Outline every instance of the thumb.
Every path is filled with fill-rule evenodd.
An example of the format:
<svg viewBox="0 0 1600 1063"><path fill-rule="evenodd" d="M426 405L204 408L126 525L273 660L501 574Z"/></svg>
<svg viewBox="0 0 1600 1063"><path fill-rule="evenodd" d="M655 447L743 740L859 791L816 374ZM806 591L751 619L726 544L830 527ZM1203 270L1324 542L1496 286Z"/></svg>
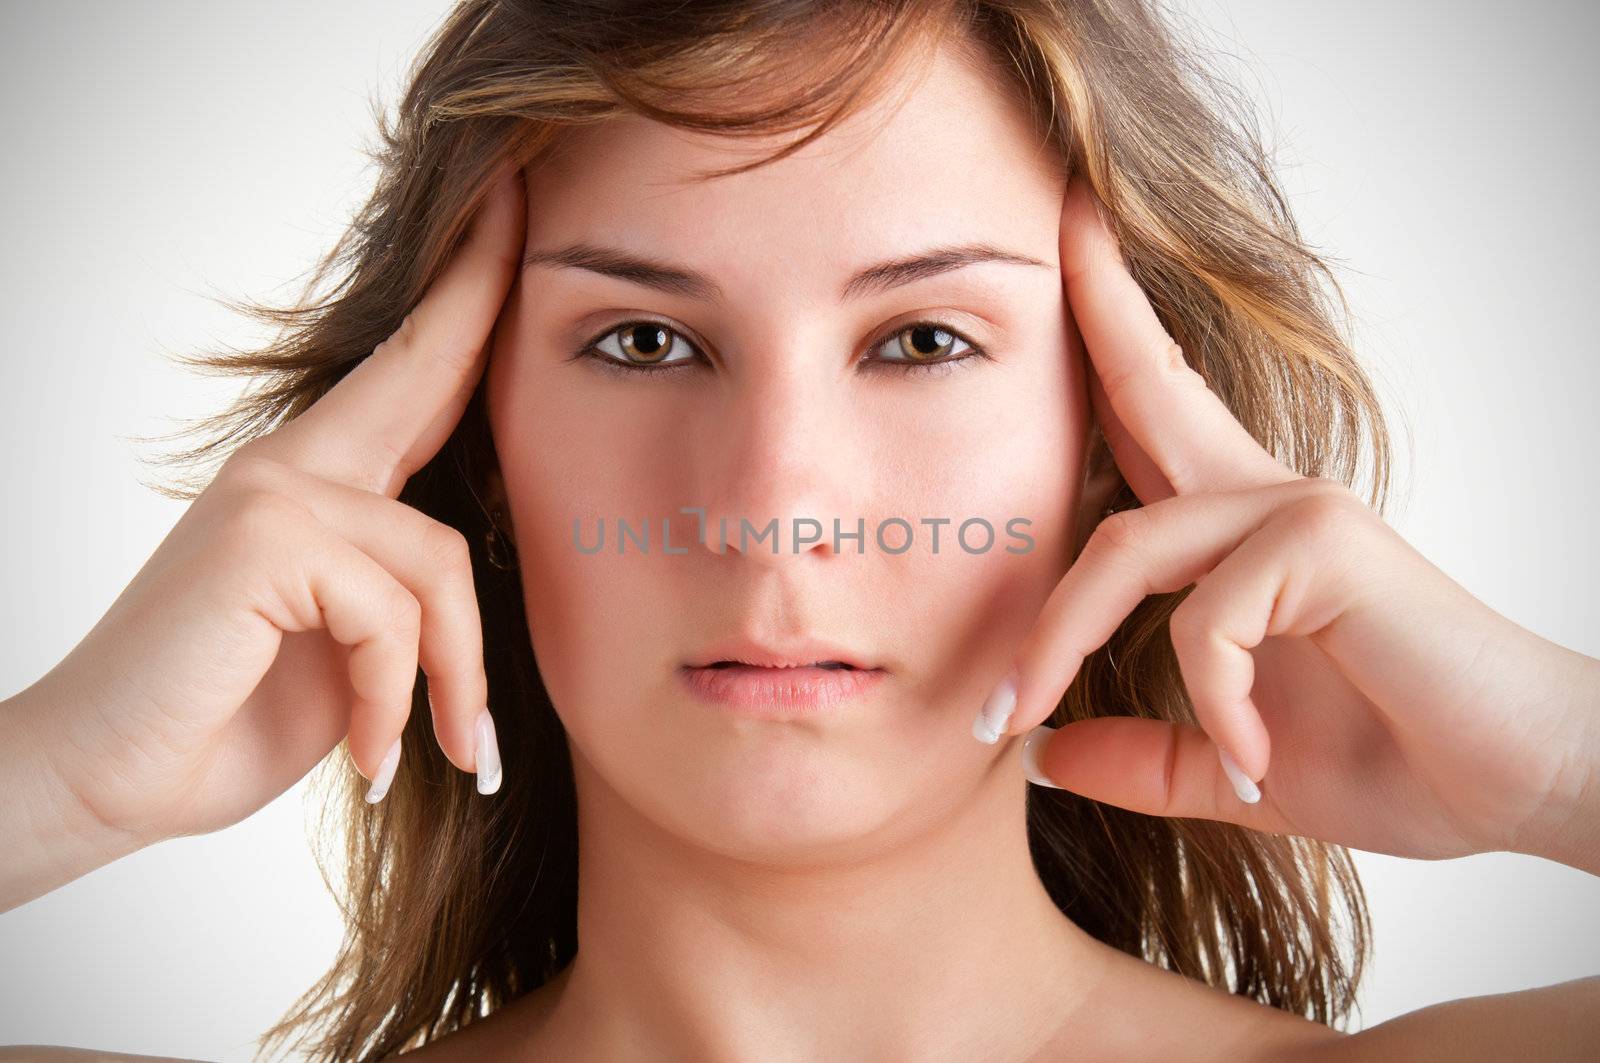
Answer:
<svg viewBox="0 0 1600 1063"><path fill-rule="evenodd" d="M1240 773L1235 787L1221 750L1198 725L1115 715L1076 721L1057 729L1043 723L1025 734L1021 759L1030 783L1068 790L1090 799L1148 815L1219 820L1274 833L1295 833L1273 806L1261 803L1259 789Z"/></svg>

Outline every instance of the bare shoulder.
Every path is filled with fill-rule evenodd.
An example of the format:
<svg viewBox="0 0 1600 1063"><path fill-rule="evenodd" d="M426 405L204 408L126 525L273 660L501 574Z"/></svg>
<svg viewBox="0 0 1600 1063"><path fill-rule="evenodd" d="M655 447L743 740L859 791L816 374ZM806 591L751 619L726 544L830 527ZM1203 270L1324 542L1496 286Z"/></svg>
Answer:
<svg viewBox="0 0 1600 1063"><path fill-rule="evenodd" d="M1296 1013L1285 1011L1156 965L1112 948L1098 1003L1089 1013L1102 1016L1092 1031L1079 1029L1072 1039L1050 1047L1063 1052L1050 1058L1072 1058L1064 1049L1082 1046L1084 1036L1095 1038L1095 1058L1122 1059L1172 1058L1250 1063L1257 1060L1278 1063L1311 1063L1320 1059L1318 1052L1349 1039L1350 1035ZM1103 1020L1108 1014L1117 1016L1113 1023Z"/></svg>
<svg viewBox="0 0 1600 1063"><path fill-rule="evenodd" d="M1590 1061L1600 1057L1600 975L1531 989L1452 1000L1409 1012L1355 1033L1310 1059L1338 1063L1395 1059L1456 1061L1522 1059Z"/></svg>
<svg viewBox="0 0 1600 1063"><path fill-rule="evenodd" d="M571 972L571 965L542 986L510 1001L484 1017L447 1034L431 1043L403 1054L405 1060L420 1063L474 1063L478 1060L508 1058L559 1058L570 1053L554 1053L554 1045L547 1042L552 1032L549 1019Z"/></svg>
<svg viewBox="0 0 1600 1063"><path fill-rule="evenodd" d="M0 1063L90 1063L120 1063L125 1060L137 1063L204 1063L204 1061L174 1057L127 1054L91 1049L44 1045L11 1045L0 1047Z"/></svg>
<svg viewBox="0 0 1600 1063"><path fill-rule="evenodd" d="M1394 1060L1600 1059L1600 976L1515 992L1454 1000L1418 1010L1351 1034L1164 969L1123 953L1116 953L1091 1014L1119 1014L1118 1022L1063 1028L1061 1043L1048 1045L1042 1058L1066 1058L1093 1043L1099 1057L1136 1059L1168 1054L1174 1058L1287 1063L1358 1063ZM564 1042L548 1021L563 978L506 1005L494 1013L405 1056L437 1063L525 1054L531 1046L549 1047ZM101 1056L105 1059L140 1059L151 1063L151 1057ZM83 1059L95 1057L63 1056L39 1058Z"/></svg>
<svg viewBox="0 0 1600 1063"><path fill-rule="evenodd" d="M1308 1019L1208 985L1106 946L1109 963L1094 995L1081 1010L1089 1022L1068 1022L1032 1058L1040 1063L1072 1058L1145 1059L1166 1056L1186 1060L1214 1059L1228 1063L1321 1063L1310 1051L1351 1036ZM607 1057L589 1042L590 1031L582 1016L562 1015L557 1005L571 971L570 966L549 983L506 1004L489 1015L403 1056L419 1063L474 1063L482 1059Z"/></svg>

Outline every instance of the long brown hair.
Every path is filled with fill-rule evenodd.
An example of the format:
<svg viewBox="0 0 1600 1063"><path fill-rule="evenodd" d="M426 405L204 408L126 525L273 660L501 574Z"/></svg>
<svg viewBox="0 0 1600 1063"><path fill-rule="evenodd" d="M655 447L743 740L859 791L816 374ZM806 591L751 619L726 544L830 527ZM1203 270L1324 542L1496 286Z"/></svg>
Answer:
<svg viewBox="0 0 1600 1063"><path fill-rule="evenodd" d="M343 236L313 271L297 306L227 305L279 329L264 348L178 358L198 371L254 377L257 383L225 411L192 424L202 442L158 461L211 470L156 490L192 500L230 449L302 412L397 328L447 261L489 179L508 157L533 164L567 126L630 112L687 129L737 136L810 131L735 173L784 157L852 113L918 48L945 39L979 51L1026 104L1068 174L1082 174L1106 205L1131 268L1186 356L1260 443L1297 471L1350 484L1370 472L1369 502L1381 513L1389 487L1390 444L1374 393L1343 337L1349 309L1328 264L1301 239L1242 100L1177 39L1154 0L771 0L687 4L583 0L464 0L423 47L393 122L380 112L376 187ZM518 580L485 558L482 487L495 462L480 390L445 448L405 486L401 500L463 532L473 547L491 700L506 761L518 765L494 803L475 798L472 777L453 768L434 743L420 672L404 744L406 760L386 801L369 807L346 753L318 766L326 837L343 836L342 877L330 883L348 923L336 964L262 1040L266 1046L289 1039L317 1059L375 1059L436 1039L551 979L576 955L576 804L565 734L536 669ZM1029 788L1029 841L1039 876L1064 915L1097 939L1155 964L1331 1025L1349 1016L1371 936L1363 892L1344 848L1205 820L1143 816L1061 791ZM1195 722L1165 627L1184 592L1148 598L1084 666L1049 722L1119 713ZM1139 504L1124 483L1113 508Z"/></svg>

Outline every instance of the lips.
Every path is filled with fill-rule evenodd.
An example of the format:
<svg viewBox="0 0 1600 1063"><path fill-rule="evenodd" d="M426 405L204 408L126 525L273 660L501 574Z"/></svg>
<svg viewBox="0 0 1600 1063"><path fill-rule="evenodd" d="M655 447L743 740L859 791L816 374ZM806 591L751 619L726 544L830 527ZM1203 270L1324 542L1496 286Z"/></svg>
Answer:
<svg viewBox="0 0 1600 1063"><path fill-rule="evenodd" d="M740 716L771 721L818 717L865 700L887 680L891 672L876 656L824 639L812 637L761 640L745 635L714 643L683 662L679 672L685 687L696 699Z"/></svg>
<svg viewBox="0 0 1600 1063"><path fill-rule="evenodd" d="M808 637L785 640L760 641L746 636L740 636L710 645L684 662L686 668L726 668L744 666L766 669L819 668L834 670L873 671L885 669L866 654L826 640Z"/></svg>
<svg viewBox="0 0 1600 1063"><path fill-rule="evenodd" d="M718 668L723 668L743 666L772 668L815 667L834 670L858 670L849 663L831 660L811 662L801 665L771 666L756 665L749 661L737 660L723 660L714 662L703 667Z"/></svg>
<svg viewBox="0 0 1600 1063"><path fill-rule="evenodd" d="M889 674L882 668L859 669L834 661L772 667L720 660L703 666L685 666L679 670L685 689L698 700L738 716L771 721L816 718L864 700L886 680Z"/></svg>

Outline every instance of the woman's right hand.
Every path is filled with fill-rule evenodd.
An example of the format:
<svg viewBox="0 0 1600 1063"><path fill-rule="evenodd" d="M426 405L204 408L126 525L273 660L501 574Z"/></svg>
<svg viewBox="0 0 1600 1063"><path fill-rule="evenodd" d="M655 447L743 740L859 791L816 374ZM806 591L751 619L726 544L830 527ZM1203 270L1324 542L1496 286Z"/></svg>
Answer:
<svg viewBox="0 0 1600 1063"><path fill-rule="evenodd" d="M220 829L256 811L300 779L346 735L356 768L369 780L386 773L408 716L419 662L427 677L436 736L446 756L490 793L498 786L499 760L487 712L481 622L463 534L396 500L403 485L450 437L482 375L495 322L518 267L525 228L524 190L513 165L493 183L453 259L397 330L303 414L236 450L93 629L56 667L11 701L82 813L139 844Z"/></svg>

